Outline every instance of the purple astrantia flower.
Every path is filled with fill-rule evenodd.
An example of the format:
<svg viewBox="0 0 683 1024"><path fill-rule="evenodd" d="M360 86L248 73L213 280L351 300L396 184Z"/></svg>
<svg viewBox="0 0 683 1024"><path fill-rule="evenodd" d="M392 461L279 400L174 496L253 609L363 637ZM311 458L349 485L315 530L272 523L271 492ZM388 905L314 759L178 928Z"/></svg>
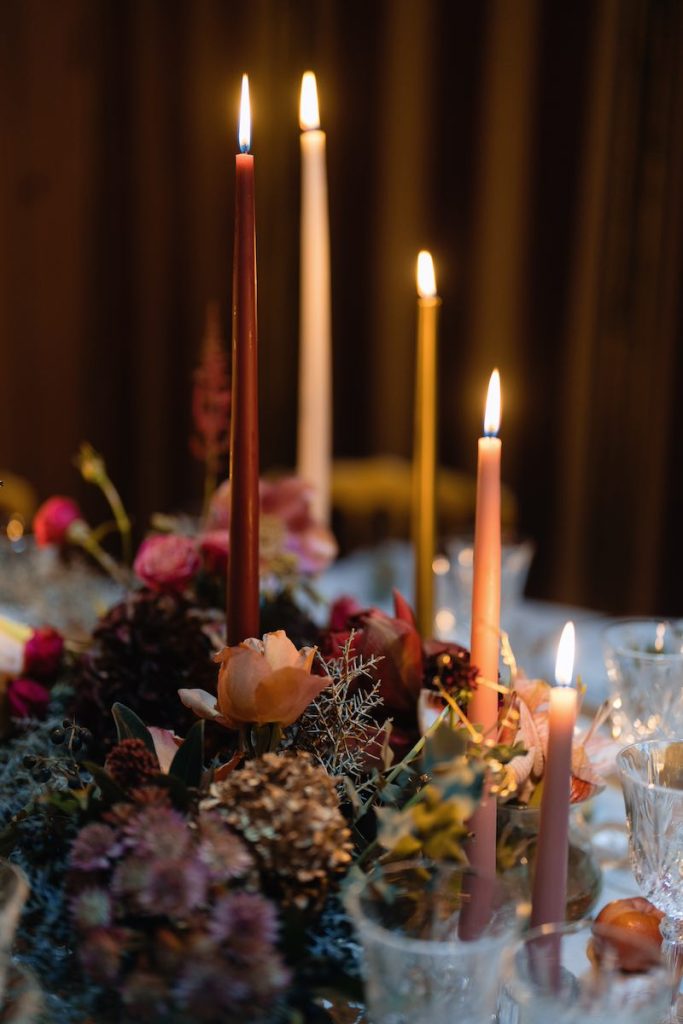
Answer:
<svg viewBox="0 0 683 1024"><path fill-rule="evenodd" d="M111 862L121 853L121 847L116 833L109 825L94 823L85 827L77 837L71 849L70 860L71 867L81 871L95 871L107 869L111 866Z"/></svg>
<svg viewBox="0 0 683 1024"><path fill-rule="evenodd" d="M191 837L185 818L178 812L169 807L159 806L147 806L140 811L129 816L122 826L123 839L126 849L141 857L152 856L161 860L170 859L180 859L189 852Z"/></svg>
<svg viewBox="0 0 683 1024"><path fill-rule="evenodd" d="M120 899L131 899L137 904L141 895L145 891L149 881L151 867L150 858L140 858L133 856L128 856L117 865L111 880L111 889L114 896Z"/></svg>
<svg viewBox="0 0 683 1024"><path fill-rule="evenodd" d="M120 928L96 928L88 931L87 936L87 941L80 946L79 954L82 965L88 974L95 980L102 984L111 985L116 981L120 969L127 936L125 930Z"/></svg>
<svg viewBox="0 0 683 1024"><path fill-rule="evenodd" d="M210 936L218 943L231 945L239 958L245 962L257 959L276 942L278 931L278 922L273 905L258 894L243 892L238 892L220 898L214 906L209 925Z"/></svg>
<svg viewBox="0 0 683 1024"><path fill-rule="evenodd" d="M253 859L247 848L240 838L230 831L219 814L211 811L201 811L198 818L198 857L207 867L214 882L226 881L244 877L253 866Z"/></svg>
<svg viewBox="0 0 683 1024"><path fill-rule="evenodd" d="M104 928L111 924L111 902L109 894L103 888L90 887L83 890L75 896L71 903L71 912L77 928L86 930L96 928Z"/></svg>
<svg viewBox="0 0 683 1024"><path fill-rule="evenodd" d="M206 900L208 881L208 868L195 858L188 857L183 860L173 860L155 861L151 864L146 884L137 897L141 908L153 916L163 914L175 919L185 919L199 905Z"/></svg>

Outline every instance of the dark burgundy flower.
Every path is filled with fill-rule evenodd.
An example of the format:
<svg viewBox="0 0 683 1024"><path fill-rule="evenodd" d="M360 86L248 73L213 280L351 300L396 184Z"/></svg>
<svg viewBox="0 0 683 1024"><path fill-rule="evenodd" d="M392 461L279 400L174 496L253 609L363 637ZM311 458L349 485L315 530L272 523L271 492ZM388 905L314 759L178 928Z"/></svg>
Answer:
<svg viewBox="0 0 683 1024"><path fill-rule="evenodd" d="M322 639L322 651L325 656L339 656L353 631L353 654L367 660L373 657L379 659L371 680L379 680L383 706L378 709L378 717L393 719L391 745L397 751L407 751L418 738L417 705L424 678L424 661L421 638L416 628L412 612L400 594L394 593L395 616L391 617L375 607L352 615L347 620L345 629L328 632ZM361 680L358 686L367 686L370 680Z"/></svg>
<svg viewBox="0 0 683 1024"><path fill-rule="evenodd" d="M64 642L62 636L54 629L50 627L36 629L26 644L24 654L24 671L32 677L43 678L49 678L55 675L60 666L64 648Z"/></svg>
<svg viewBox="0 0 683 1024"><path fill-rule="evenodd" d="M79 506L73 499L65 496L53 496L41 505L34 516L33 528L36 541L39 546L45 546L50 544L63 545L68 539L68 530L72 523L82 518Z"/></svg>
<svg viewBox="0 0 683 1024"><path fill-rule="evenodd" d="M27 678L16 678L10 680L7 687L7 699L11 717L20 719L31 718L44 718L50 699L50 692L42 684Z"/></svg>

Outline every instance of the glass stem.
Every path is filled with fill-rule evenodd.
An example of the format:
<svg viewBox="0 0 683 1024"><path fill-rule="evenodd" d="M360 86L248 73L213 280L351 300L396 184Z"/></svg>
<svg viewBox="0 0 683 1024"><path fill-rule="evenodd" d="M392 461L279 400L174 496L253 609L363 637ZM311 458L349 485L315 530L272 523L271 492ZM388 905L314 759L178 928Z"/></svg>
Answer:
<svg viewBox="0 0 683 1024"><path fill-rule="evenodd" d="M662 950L667 962L671 969L673 978L671 1011L670 1020L671 1024L683 1024L683 999L680 992L681 980L683 973L683 919L665 917L660 924L660 928L663 938Z"/></svg>

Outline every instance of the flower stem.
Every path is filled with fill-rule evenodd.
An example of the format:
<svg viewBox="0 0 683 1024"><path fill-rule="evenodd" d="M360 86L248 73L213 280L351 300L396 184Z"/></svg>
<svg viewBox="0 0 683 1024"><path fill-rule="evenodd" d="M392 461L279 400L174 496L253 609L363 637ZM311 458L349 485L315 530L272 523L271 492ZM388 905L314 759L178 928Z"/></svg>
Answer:
<svg viewBox="0 0 683 1024"><path fill-rule="evenodd" d="M132 550L131 523L117 489L106 473L98 483L113 512L121 538L123 559L126 565L130 565L132 561Z"/></svg>

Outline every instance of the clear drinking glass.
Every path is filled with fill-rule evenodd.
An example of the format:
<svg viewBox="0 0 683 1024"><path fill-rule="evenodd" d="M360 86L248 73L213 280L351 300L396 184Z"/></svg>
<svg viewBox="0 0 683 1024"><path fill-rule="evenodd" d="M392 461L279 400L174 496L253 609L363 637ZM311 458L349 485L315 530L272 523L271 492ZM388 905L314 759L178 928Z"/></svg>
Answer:
<svg viewBox="0 0 683 1024"><path fill-rule="evenodd" d="M635 878L644 896L666 915L659 926L664 939L663 948L679 980L683 963L683 740L644 740L627 747L618 754L617 761L626 807L631 865ZM683 1023L683 1001L678 994L677 982L671 1021Z"/></svg>
<svg viewBox="0 0 683 1024"><path fill-rule="evenodd" d="M498 1024L658 1024L667 1018L671 991L670 972L662 959L658 946L632 933L604 927L585 919L577 922L543 926L529 932L522 940L507 948L502 958Z"/></svg>
<svg viewBox="0 0 683 1024"><path fill-rule="evenodd" d="M15 865L0 859L0 1009L3 1006L7 981L7 975L10 964L10 952L21 913L29 892L29 886L23 873Z"/></svg>
<svg viewBox="0 0 683 1024"><path fill-rule="evenodd" d="M654 619L632 619L618 622L607 628L604 638L605 664L614 699L613 722L613 735L627 743L653 736L675 737L683 734L683 622Z"/></svg>
<svg viewBox="0 0 683 1024"><path fill-rule="evenodd" d="M472 537L457 537L448 541L446 545L453 589L453 595L449 603L452 621L450 631L458 641L469 646L471 627L471 608L473 577L474 546ZM501 561L501 625L504 630L510 630L511 617L521 601L535 550L535 544L529 540L511 541L502 544Z"/></svg>
<svg viewBox="0 0 683 1024"><path fill-rule="evenodd" d="M464 866L406 862L381 866L349 887L346 901L363 947L367 1004L372 1024L453 1024L460 1021L470 1024L489 1024L493 1020L498 989L498 965L503 948L519 929L520 918L517 899L509 889L494 879L486 879ZM467 907L488 907L487 922L471 930Z"/></svg>

